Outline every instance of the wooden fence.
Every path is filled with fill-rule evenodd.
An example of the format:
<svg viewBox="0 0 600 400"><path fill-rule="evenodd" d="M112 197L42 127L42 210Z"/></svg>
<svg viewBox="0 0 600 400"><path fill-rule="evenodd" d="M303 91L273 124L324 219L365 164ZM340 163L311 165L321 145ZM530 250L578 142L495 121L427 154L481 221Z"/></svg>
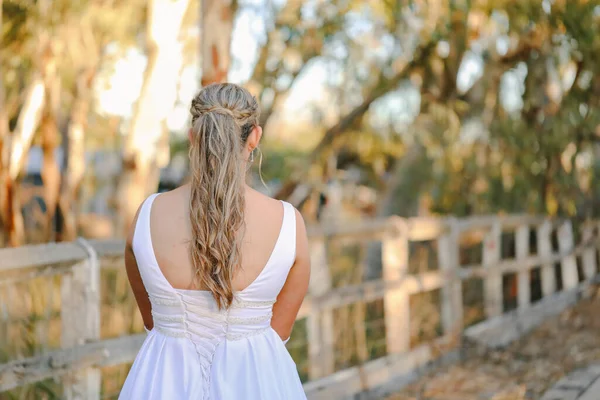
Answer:
<svg viewBox="0 0 600 400"><path fill-rule="evenodd" d="M516 276L516 283L508 287L516 289L516 311L524 311L562 291L567 292L594 278L598 274L599 223L587 221L575 232L569 220L552 220L528 216L494 216L463 219L449 218L426 218L404 219L396 217L351 224L321 226L309 229L312 272L309 293L297 318L304 321L308 379L304 386L309 398L337 399L376 390L391 382L398 383L415 371L459 346L465 327L464 283L468 280L482 280L484 318L492 320L507 312L507 276ZM48 351L38 356L19 359L0 365L0 393L49 378L61 379L65 399L99 399L101 383L100 367L132 362L146 335L140 334L109 339L100 339L100 275L103 268L120 268L124 243L115 240L101 241L80 240L72 243L50 244L0 250L0 284L48 275L61 275L61 349ZM356 359L353 366L340 369L336 364L336 311L344 307L374 303L383 302L383 323L379 329L369 327L364 318L355 328L357 337L367 337L367 329L383 337L383 350L374 359L366 348L364 340L356 340ZM333 281L327 249L333 240L345 243L372 241L381 242L381 279L336 287ZM411 296L438 290L441 330L438 337L423 344L411 345ZM415 243L430 243L437 256L433 269L416 273L409 271L410 248ZM480 260L474 264L460 261L465 241L470 238L481 252ZM532 275L541 286L541 293L536 299L532 292ZM501 249L508 246L514 248L503 258Z"/></svg>

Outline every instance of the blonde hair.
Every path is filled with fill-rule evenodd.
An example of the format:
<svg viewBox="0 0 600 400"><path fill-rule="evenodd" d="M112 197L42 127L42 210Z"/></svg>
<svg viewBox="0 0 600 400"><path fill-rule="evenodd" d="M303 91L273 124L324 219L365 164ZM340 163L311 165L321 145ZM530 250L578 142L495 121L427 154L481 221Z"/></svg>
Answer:
<svg viewBox="0 0 600 400"><path fill-rule="evenodd" d="M244 205L245 163L242 154L245 144L254 127L258 125L259 107L255 98L245 88L232 84L211 84L202 89L191 102L192 128L190 150L191 185L190 208L190 216L192 232L192 240L190 246L191 257L195 272L196 283L211 292L219 308L228 308L233 300L232 280L234 272L241 263L240 244L243 235L244 219Z"/></svg>

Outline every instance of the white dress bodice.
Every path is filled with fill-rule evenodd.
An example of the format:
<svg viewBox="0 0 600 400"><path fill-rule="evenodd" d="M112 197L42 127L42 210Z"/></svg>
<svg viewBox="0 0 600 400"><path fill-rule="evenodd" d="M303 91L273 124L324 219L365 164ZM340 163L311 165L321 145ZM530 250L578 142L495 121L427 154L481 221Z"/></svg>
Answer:
<svg viewBox="0 0 600 400"><path fill-rule="evenodd" d="M119 398L158 399L167 392L182 393L172 399L269 399L274 398L305 399L294 364L282 341L270 326L273 306L295 259L296 233L295 210L290 204L284 202L284 215L280 232L274 248L264 268L255 280L245 289L235 294L233 305L227 309L219 310L211 293L207 291L174 289L169 283L158 266L150 235L150 211L156 194L149 197L141 207L134 233L133 248L141 277L151 302L154 326L136 359ZM149 367L157 362L160 355L167 356L165 362L178 363L177 369L184 368L181 374L162 374ZM261 365L259 369L251 368L245 370L238 364L245 359L251 359ZM177 355L190 348L195 352L195 357L186 356L177 361ZM243 381L244 396L234 388ZM183 378L191 373L195 376L187 384ZM284 365L266 367L275 360ZM151 379L153 389L148 391L147 384ZM281 374L279 382L270 381ZM270 367L277 369L269 372Z"/></svg>

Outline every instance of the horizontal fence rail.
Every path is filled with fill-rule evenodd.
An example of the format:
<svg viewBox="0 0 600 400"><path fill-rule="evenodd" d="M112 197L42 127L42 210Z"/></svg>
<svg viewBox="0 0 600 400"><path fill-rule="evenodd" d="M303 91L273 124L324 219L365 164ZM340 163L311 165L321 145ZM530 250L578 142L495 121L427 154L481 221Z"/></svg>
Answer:
<svg viewBox="0 0 600 400"><path fill-rule="evenodd" d="M342 398L364 392L379 390L389 384L398 385L402 378L457 349L465 331L466 319L464 292L467 282L476 279L482 282L483 321L494 327L506 313L506 276L515 276L509 289L515 291L517 313L537 312L539 305L561 291L567 293L594 279L598 275L599 223L590 221L582 224L576 235L571 222L524 215L509 215L466 218L404 218L394 217L354 223L341 223L309 228L312 275L308 293L297 318L304 321L308 381L303 385L310 398ZM44 244L17 248L0 249L0 290L15 282L51 275L61 275L61 349L47 351L40 355L13 360L0 365L0 392L52 378L62 378L64 398L99 399L101 383L100 368L132 362L145 337L141 334L105 339L100 338L101 315L100 272L122 267L124 244L121 240L79 240L71 243ZM380 278L353 284L336 285L328 251L332 242L350 243L364 241L380 243L380 261L374 262L366 257L358 257L355 268L367 269L379 264ZM411 300L415 295L439 292L440 321L441 331L438 337L425 343L411 344ZM349 307L353 310L343 318L353 318L354 345L357 355L353 366L339 368L336 364L337 333L341 330L336 315ZM415 244L428 244L437 257L431 270L415 272L409 268ZM367 322L365 308L380 302L382 320ZM470 245L481 254L478 261L462 260L461 251ZM532 299L533 270L538 274L541 294L535 305ZM381 336L377 344L384 350L372 358L369 334ZM511 237L511 257L502 257L506 234ZM470 327L470 331L484 332L484 328Z"/></svg>

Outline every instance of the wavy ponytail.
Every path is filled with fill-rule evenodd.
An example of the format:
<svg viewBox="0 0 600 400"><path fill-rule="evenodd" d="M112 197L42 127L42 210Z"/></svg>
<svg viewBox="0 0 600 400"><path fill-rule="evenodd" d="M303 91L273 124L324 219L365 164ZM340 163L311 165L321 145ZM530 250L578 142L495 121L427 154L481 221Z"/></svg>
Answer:
<svg viewBox="0 0 600 400"><path fill-rule="evenodd" d="M246 90L239 86L231 84L213 84L205 87L193 100L191 105L192 127L190 150L191 186L190 207L190 216L192 235L190 249L192 262L195 269L196 285L211 292L219 308L228 308L233 300L233 292L232 281L234 273L241 263L240 245L244 226L244 202L245 166L246 162L243 158L242 151L249 135L258 122L259 110L256 99Z"/></svg>

